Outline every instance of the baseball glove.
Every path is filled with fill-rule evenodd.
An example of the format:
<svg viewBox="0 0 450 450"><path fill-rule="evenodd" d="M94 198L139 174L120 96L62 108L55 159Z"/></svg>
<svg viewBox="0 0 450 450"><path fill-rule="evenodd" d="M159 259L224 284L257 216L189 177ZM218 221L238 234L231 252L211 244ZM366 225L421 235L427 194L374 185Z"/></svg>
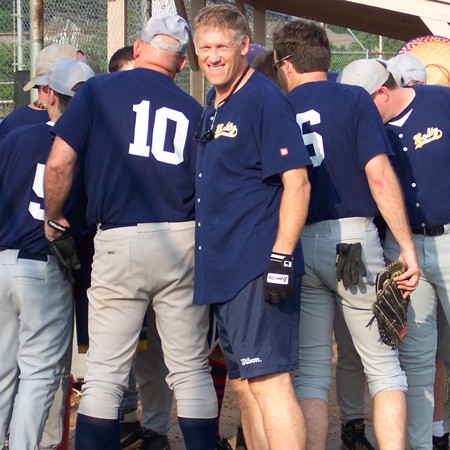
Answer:
<svg viewBox="0 0 450 450"><path fill-rule="evenodd" d="M60 236L51 241L47 239L47 244L55 257L59 268L63 274L64 278L68 280L71 284L74 284L74 270L78 270L80 267L80 262L76 251L74 238L70 228L65 227L58 223L51 220L48 220L48 225L62 232Z"/></svg>
<svg viewBox="0 0 450 450"><path fill-rule="evenodd" d="M394 278L400 275L406 271L406 267L403 262L397 261L390 264L382 271L378 273L376 281L376 300L372 307L374 316L366 326L370 326L376 318L379 332L382 341L393 349L397 349L406 334L407 324L407 311L409 303L409 297L405 299L401 290L398 288Z"/></svg>

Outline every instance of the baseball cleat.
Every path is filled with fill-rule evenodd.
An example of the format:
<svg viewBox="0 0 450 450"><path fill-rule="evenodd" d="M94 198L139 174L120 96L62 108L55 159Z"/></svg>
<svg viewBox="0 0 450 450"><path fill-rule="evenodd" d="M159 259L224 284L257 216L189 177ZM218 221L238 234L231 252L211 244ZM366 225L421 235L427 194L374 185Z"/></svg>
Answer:
<svg viewBox="0 0 450 450"><path fill-rule="evenodd" d="M134 422L120 422L120 442L122 450L128 450L139 449L144 442L144 433L139 422L138 421Z"/></svg>
<svg viewBox="0 0 450 450"><path fill-rule="evenodd" d="M364 419L357 419L350 421L346 424L341 424L341 436L342 442L340 450L376 450L371 444L366 437L364 432L365 428Z"/></svg>

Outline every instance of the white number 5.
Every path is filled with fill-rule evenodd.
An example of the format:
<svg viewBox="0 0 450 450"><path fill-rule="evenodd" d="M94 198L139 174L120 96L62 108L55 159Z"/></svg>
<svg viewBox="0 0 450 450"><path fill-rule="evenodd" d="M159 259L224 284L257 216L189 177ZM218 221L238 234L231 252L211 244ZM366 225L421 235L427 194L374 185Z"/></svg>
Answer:
<svg viewBox="0 0 450 450"><path fill-rule="evenodd" d="M296 120L300 128L303 138L305 146L312 145L314 149L314 155L310 156L311 161L314 167L319 166L322 162L325 156L322 136L316 132L312 132L306 133L303 132L303 124L308 122L312 125L320 124L321 122L320 114L314 110L310 110L304 113L298 113L296 116Z"/></svg>

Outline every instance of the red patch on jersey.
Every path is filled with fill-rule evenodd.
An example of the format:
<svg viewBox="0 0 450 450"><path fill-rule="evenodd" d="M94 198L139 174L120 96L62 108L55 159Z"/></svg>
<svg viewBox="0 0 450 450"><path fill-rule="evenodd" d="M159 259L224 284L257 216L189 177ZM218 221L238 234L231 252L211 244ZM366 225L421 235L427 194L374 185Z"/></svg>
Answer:
<svg viewBox="0 0 450 450"><path fill-rule="evenodd" d="M285 156L288 155L289 151L288 153L288 148L280 148L280 152L281 156Z"/></svg>

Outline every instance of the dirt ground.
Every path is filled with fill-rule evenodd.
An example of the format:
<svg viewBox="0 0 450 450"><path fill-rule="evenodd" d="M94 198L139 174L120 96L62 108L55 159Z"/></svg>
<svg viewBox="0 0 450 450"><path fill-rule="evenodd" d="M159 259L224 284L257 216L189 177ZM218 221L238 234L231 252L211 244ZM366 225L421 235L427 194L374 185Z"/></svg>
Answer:
<svg viewBox="0 0 450 450"><path fill-rule="evenodd" d="M222 436L228 438L230 443L234 449L236 430L240 420L239 411L233 395L231 389L227 388L225 394L221 416L220 429ZM333 375L333 385L330 394L330 403L329 407L330 423L327 450L339 450L340 446L340 429L339 412L336 402L334 380ZM185 449L176 417L176 410L175 405L172 411L172 427L169 433L169 438L172 450L185 450ZM76 417L78 407L79 397L75 392L72 397L70 435L69 450L73 450L73 440ZM366 394L367 405L366 424L366 433L370 441L375 444L373 432L371 401L370 397ZM333 373L335 369L335 363L333 363Z"/></svg>

